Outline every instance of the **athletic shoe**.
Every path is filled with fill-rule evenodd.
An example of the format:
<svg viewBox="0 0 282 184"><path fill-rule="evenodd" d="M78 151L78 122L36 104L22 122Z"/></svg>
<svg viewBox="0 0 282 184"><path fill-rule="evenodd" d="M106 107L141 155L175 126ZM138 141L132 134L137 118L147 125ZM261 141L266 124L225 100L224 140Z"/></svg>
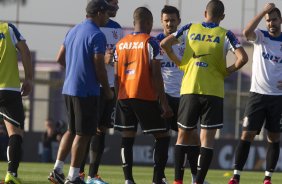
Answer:
<svg viewBox="0 0 282 184"><path fill-rule="evenodd" d="M71 181L67 178L64 184L86 184L83 180L82 181L80 177L78 177L73 181Z"/></svg>
<svg viewBox="0 0 282 184"><path fill-rule="evenodd" d="M61 174L60 174L55 170L53 170L48 177L48 179L51 183L56 184L64 184L65 177L63 173Z"/></svg>
<svg viewBox="0 0 282 184"><path fill-rule="evenodd" d="M193 175L192 173L192 184L196 183L196 175ZM204 180L203 184L209 184L209 182L205 181Z"/></svg>
<svg viewBox="0 0 282 184"><path fill-rule="evenodd" d="M19 180L21 179L19 179L9 172L6 173L8 174L6 174L4 183L7 184L21 184L23 183Z"/></svg>
<svg viewBox="0 0 282 184"><path fill-rule="evenodd" d="M109 184L107 182L103 181L101 177L98 175L97 175L93 178L88 177L87 182L86 180L86 184Z"/></svg>
<svg viewBox="0 0 282 184"><path fill-rule="evenodd" d="M84 172L80 172L79 175L79 177L82 178L80 179L84 181L85 179L85 173Z"/></svg>
<svg viewBox="0 0 282 184"><path fill-rule="evenodd" d="M267 179L265 180L264 180L263 184L272 184L271 181L272 180Z"/></svg>
<svg viewBox="0 0 282 184"><path fill-rule="evenodd" d="M229 180L228 184L239 184L239 182L236 178L235 180L233 177Z"/></svg>
<svg viewBox="0 0 282 184"><path fill-rule="evenodd" d="M134 181L129 180L125 180L125 184L137 184L133 182Z"/></svg>
<svg viewBox="0 0 282 184"><path fill-rule="evenodd" d="M183 181L179 181L181 180L177 181L174 181L173 184L183 184Z"/></svg>

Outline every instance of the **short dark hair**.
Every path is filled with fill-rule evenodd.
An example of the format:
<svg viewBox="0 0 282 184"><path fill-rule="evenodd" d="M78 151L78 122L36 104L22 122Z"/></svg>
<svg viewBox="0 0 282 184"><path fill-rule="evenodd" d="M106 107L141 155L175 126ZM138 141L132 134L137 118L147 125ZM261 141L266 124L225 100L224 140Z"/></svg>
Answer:
<svg viewBox="0 0 282 184"><path fill-rule="evenodd" d="M271 14L276 12L278 14L279 18L281 18L281 14L280 10L276 7L272 9L268 14Z"/></svg>
<svg viewBox="0 0 282 184"><path fill-rule="evenodd" d="M161 11L161 15L166 14L176 14L178 19L180 19L180 15L179 11L176 7L168 5L165 5Z"/></svg>
<svg viewBox="0 0 282 184"><path fill-rule="evenodd" d="M212 0L207 4L206 9L206 10L210 16L214 18L218 18L222 16L223 14L224 16L224 9L225 11L224 4L219 0Z"/></svg>
<svg viewBox="0 0 282 184"><path fill-rule="evenodd" d="M133 17L135 22L136 21L143 23L141 22L151 21L153 20L153 16L151 12L148 8L144 7L138 7L134 12Z"/></svg>

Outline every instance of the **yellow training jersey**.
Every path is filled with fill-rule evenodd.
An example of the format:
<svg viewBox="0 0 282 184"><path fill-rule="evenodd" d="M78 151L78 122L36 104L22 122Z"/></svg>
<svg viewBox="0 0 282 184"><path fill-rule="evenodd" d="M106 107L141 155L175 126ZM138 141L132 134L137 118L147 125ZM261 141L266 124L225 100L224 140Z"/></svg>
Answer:
<svg viewBox="0 0 282 184"><path fill-rule="evenodd" d="M199 94L216 96L224 98L224 78L227 74L226 69L226 54L224 50L225 39L227 31L221 27L217 26L213 27L206 27L201 24L191 24L188 32L186 36L186 45L183 57L179 68L184 71L181 89L181 94Z"/></svg>
<svg viewBox="0 0 282 184"><path fill-rule="evenodd" d="M13 44L9 29L8 23L1 23L0 21L0 90L8 89L9 90L16 90L18 91L20 87L19 73L18 69L17 56L17 52L15 47Z"/></svg>

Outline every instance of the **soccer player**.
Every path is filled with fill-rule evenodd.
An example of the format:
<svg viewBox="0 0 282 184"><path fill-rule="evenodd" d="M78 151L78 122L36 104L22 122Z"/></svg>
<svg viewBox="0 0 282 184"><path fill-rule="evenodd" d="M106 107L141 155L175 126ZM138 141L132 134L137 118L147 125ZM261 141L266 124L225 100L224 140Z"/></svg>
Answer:
<svg viewBox="0 0 282 184"><path fill-rule="evenodd" d="M112 128L114 123L114 115L116 99L108 100L105 96L103 87L100 88L99 113L99 118L97 130L95 135L91 139L89 156L90 154L90 162L87 184L107 184L98 174L99 165L104 151L105 143L105 135L108 128ZM122 29L120 25L116 22L110 19L105 26L100 27L100 30L105 34L107 42L107 49L105 55L105 63L109 84L114 93L114 71L113 48L118 41L122 38ZM106 0L109 4L116 7L116 9L112 11L108 11L109 17L115 17L117 13L118 8L118 0ZM88 155L86 153L86 158Z"/></svg>
<svg viewBox="0 0 282 184"><path fill-rule="evenodd" d="M281 118L282 110L282 54L281 49L282 43L281 24L282 22L280 10L272 3L266 3L263 10L250 21L244 30L243 33L247 40L254 44L252 71L252 76L250 92L244 115L242 134L235 153L235 162L234 175L229 182L229 184L238 184L240 180L240 176L249 154L250 146L258 132L260 132L264 123L264 126L267 131L267 137L268 145L266 157L266 166L265 177L263 183L266 184L271 184L271 177L275 169L279 157L280 147ZM267 31L258 29L256 29L263 18L265 19Z"/></svg>
<svg viewBox="0 0 282 184"><path fill-rule="evenodd" d="M60 143L56 163L55 161L54 169L48 178L52 183L59 184L64 183L63 167L65 158L71 149L71 162L68 176L64 184L84 184L86 183L80 179L79 174L81 163L84 157L91 136L95 133L98 117L98 100L100 93L100 82L104 90L107 99L112 99L113 93L109 86L104 61L104 55L106 48L106 38L99 28L99 26L105 25L109 18L107 10L114 10L115 8L107 3L105 0L91 0L86 7L86 20L72 28L67 34L58 55L57 61L62 65L66 67L66 74L62 93L63 93L65 99L69 121L68 130L64 135Z"/></svg>
<svg viewBox="0 0 282 184"><path fill-rule="evenodd" d="M200 121L201 130L200 135L201 146L198 161L196 180L194 183L203 184L213 156L214 138L217 130L223 127L223 109L224 87L224 78L230 74L236 71L244 65L248 59L247 55L232 32L225 29L219 26L220 22L224 19L224 4L219 0L210 0L206 7L205 14L205 21L201 23L191 23L184 26L176 32L166 37L160 44L170 58L178 65L180 69L184 71L184 76L182 81L180 103L178 113L178 125L179 127L178 136L175 148L175 179L174 184L182 184L183 182L185 155L193 154L190 148L190 151L187 146L191 140L194 131L197 131L197 123ZM179 39L185 39L185 43L186 47L182 59L178 59L172 48L173 45L179 42ZM227 68L226 65L226 54L230 50L234 51L236 59L234 64Z"/></svg>
<svg viewBox="0 0 282 184"><path fill-rule="evenodd" d="M151 11L144 7L139 7L134 12L134 32L124 37L116 44L115 67L115 72L117 96L117 103L115 128L122 132L122 139L121 152L122 164L125 180L125 184L134 184L134 179L132 174L133 158L133 146L138 124L139 123L144 133L153 135L155 139L154 166L153 183L158 184L162 184L166 183L164 176L165 167L168 155L169 137L168 131L163 118L170 117L172 113L165 96L160 64L160 50L159 45L156 40L149 35L151 31L153 23L153 17ZM162 110L160 108L159 100L161 104Z"/></svg>
<svg viewBox="0 0 282 184"><path fill-rule="evenodd" d="M0 22L0 116L2 116L8 133L9 139L7 151L8 164L8 168L7 173L5 179L5 183L21 184L21 182L18 178L18 169L20 161L22 154L22 146L24 127L24 118L25 120L24 110L22 102L22 96L28 96L32 90L32 85L33 76L30 52L25 40L18 30L13 24L4 22ZM18 58L17 51L20 54L24 68L25 78L21 87L20 82L18 66Z"/></svg>
<svg viewBox="0 0 282 184"><path fill-rule="evenodd" d="M183 75L183 71L179 70L176 64L172 61L170 59L165 52L161 52L163 58L161 61L161 68L165 91L168 102L173 111L173 117L166 119L167 123L171 130L178 131L177 118L178 109L180 98L180 91L181 83ZM166 37L175 32L181 21L180 15L178 9L172 6L165 5L161 12L161 20L163 28L163 32L157 35L156 37L160 42ZM193 131L191 136L194 136L190 141L188 145L185 145L187 150L190 150L190 154L186 155L190 165L192 176L192 183L196 180L197 166L197 159L199 154L200 148L200 143L197 132ZM179 59L181 59L183 55L185 47L185 40L180 40L180 43L173 45L172 48Z"/></svg>

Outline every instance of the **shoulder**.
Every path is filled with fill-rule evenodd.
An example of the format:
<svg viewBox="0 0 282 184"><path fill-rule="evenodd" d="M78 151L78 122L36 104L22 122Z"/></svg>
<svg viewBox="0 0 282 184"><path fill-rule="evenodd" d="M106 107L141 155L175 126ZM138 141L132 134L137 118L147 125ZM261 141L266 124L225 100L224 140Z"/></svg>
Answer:
<svg viewBox="0 0 282 184"><path fill-rule="evenodd" d="M160 33L157 35L156 36L155 38L159 41L162 41L165 37L164 33Z"/></svg>
<svg viewBox="0 0 282 184"><path fill-rule="evenodd" d="M187 24L183 26L177 31L174 33L172 34L177 38L184 34L184 32L187 32L190 28L192 25L192 23L188 23L190 24Z"/></svg>

